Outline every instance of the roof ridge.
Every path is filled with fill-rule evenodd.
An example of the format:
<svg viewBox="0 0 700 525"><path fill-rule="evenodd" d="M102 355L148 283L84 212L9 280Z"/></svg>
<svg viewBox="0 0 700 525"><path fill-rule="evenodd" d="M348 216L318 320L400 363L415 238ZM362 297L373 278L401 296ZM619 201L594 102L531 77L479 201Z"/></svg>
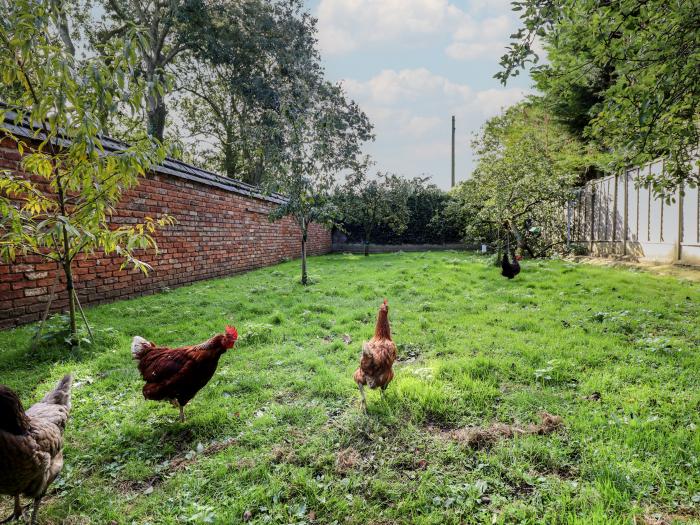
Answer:
<svg viewBox="0 0 700 525"><path fill-rule="evenodd" d="M148 171L177 177L254 198L280 204L284 204L287 200L283 195L276 193L266 193L262 188L238 180L232 179L217 173L171 157L166 157L163 162L149 169ZM30 125L26 117L19 123L15 123L18 113L5 103L0 100L0 108L5 108L4 121L12 133L33 140L41 140L45 133L36 126ZM102 134L99 138L104 149L108 151L116 151L128 147L129 143ZM70 142L69 138L60 136L56 139L61 142Z"/></svg>

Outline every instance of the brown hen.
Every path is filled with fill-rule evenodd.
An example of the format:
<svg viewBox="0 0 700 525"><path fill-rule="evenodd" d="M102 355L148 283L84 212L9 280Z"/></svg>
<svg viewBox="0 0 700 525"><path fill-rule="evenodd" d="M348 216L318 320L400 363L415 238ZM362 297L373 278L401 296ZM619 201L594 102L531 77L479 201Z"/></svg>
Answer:
<svg viewBox="0 0 700 525"><path fill-rule="evenodd" d="M216 371L220 357L229 349L233 347L238 337L235 327L227 326L224 333L216 335L207 341L198 345L175 348L159 347L139 336L133 338L131 349L133 358L137 360L139 370L146 383L143 388L143 394L145 399L169 401L180 410L180 421L184 422L184 407L208 382Z"/></svg>
<svg viewBox="0 0 700 525"><path fill-rule="evenodd" d="M366 401L364 386L368 386L372 389L380 387L382 394L393 378L394 374L392 368L397 355L396 346L392 340L388 316L389 307L386 298L379 309L374 336L371 340L363 344L360 365L353 377L359 388L362 399L362 406L366 411Z"/></svg>
<svg viewBox="0 0 700 525"><path fill-rule="evenodd" d="M25 412L18 396L10 389L0 384L0 474L0 493L14 496L15 502L13 514L3 522L19 519L23 512L20 502L20 494L34 499L31 520L32 525L36 524L39 505L48 487L60 473L63 465L63 435L71 405L71 389L73 378L69 373L60 381L55 389L50 392L38 403L32 406Z"/></svg>

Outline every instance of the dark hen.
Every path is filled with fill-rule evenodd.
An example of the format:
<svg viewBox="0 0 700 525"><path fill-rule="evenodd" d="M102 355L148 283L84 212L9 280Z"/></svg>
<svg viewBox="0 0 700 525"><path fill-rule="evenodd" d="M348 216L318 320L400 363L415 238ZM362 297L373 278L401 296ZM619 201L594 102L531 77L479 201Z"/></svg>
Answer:
<svg viewBox="0 0 700 525"><path fill-rule="evenodd" d="M48 487L60 473L63 465L63 435L71 406L71 397L72 375L65 376L51 392L25 412L18 396L11 389L0 385L0 474L0 494L12 495L15 499L14 512L6 521L21 518L23 510L20 504L20 495L34 499L31 520L32 525L36 524L39 505Z"/></svg>
<svg viewBox="0 0 700 525"><path fill-rule="evenodd" d="M513 255L512 264L509 259L507 252L504 252L501 264L502 270L501 275L508 278L508 279L512 279L520 273L521 269L519 262L520 257Z"/></svg>

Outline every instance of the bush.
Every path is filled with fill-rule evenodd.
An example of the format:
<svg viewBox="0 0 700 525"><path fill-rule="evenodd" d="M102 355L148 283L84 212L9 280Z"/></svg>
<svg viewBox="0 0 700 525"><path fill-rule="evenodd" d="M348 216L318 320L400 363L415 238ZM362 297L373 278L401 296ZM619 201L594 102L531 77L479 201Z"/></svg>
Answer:
<svg viewBox="0 0 700 525"><path fill-rule="evenodd" d="M339 228L347 237L347 242L362 243L368 236L370 242L377 244L438 244L460 242L461 238L456 214L450 213L451 196L433 184L427 184L428 178L418 178L408 179L394 175L384 177L387 182L383 185L372 185L373 192L372 198L382 200L383 206L373 206L373 209L382 212L372 219L371 235L367 235L367 226L356 211L359 207L366 211L370 205L358 201L356 185L347 184L340 188L336 197L342 220Z"/></svg>

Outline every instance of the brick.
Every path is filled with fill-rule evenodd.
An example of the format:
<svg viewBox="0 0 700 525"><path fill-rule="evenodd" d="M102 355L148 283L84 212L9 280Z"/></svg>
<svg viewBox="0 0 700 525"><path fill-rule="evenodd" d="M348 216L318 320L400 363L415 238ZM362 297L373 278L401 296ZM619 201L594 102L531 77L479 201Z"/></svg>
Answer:
<svg viewBox="0 0 700 525"><path fill-rule="evenodd" d="M33 297L46 294L48 291L46 287L40 287L38 288L29 288L25 289L24 293L26 297Z"/></svg>
<svg viewBox="0 0 700 525"><path fill-rule="evenodd" d="M35 280L42 279L48 276L48 272L46 271L38 272L34 271L32 272L28 272L25 274L28 280Z"/></svg>

